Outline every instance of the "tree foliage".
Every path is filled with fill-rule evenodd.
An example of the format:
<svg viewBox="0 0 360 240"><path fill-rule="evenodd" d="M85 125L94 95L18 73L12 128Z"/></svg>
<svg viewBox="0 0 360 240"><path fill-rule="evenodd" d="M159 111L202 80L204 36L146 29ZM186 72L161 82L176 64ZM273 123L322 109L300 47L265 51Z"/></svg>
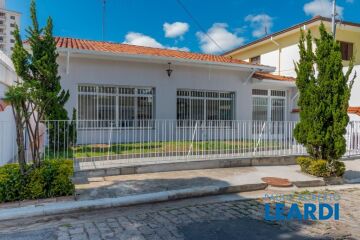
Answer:
<svg viewBox="0 0 360 240"><path fill-rule="evenodd" d="M306 35L302 30L299 44L300 54L300 59L296 66L297 79L296 82L299 92L300 121L295 128L295 137L297 141L305 146L308 152L313 158L326 160L330 162L340 158L346 153L346 141L344 137L349 119L347 112L353 82L355 78L349 78L353 69L353 61L350 61L350 65L346 73L343 72L343 68L341 52L339 44L326 30L324 24L319 27L320 39L313 39L310 30ZM315 42L316 50L313 49L313 42Z"/></svg>
<svg viewBox="0 0 360 240"><path fill-rule="evenodd" d="M69 98L69 92L62 90L60 83L60 78L58 71L56 44L53 35L53 25L52 20L49 16L45 28L40 28L37 18L35 1L32 0L30 9L32 24L27 30L29 51L24 47L17 25L14 32L15 42L12 56L12 60L17 74L21 79L15 86L12 86L6 94L6 100L12 104L17 128L18 155L20 165L23 166L25 161L24 144L24 133L25 129L29 139L32 158L36 167L40 166L42 137L40 131L42 125L42 121L46 120L68 120L67 113L64 107ZM65 126L55 130L51 121L48 125L50 144L54 144L55 135L60 133L64 136L67 129ZM63 123L68 125L67 121Z"/></svg>

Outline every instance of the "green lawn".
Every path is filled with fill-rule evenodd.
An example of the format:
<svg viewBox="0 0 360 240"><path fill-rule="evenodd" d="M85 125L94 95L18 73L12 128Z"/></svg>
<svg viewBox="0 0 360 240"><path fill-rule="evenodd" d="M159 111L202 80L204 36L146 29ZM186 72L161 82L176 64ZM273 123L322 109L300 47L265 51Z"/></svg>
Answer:
<svg viewBox="0 0 360 240"><path fill-rule="evenodd" d="M183 155L189 152L193 154L200 153L214 154L235 152L237 153L253 151L257 143L253 141L201 141L197 142L185 141L180 142L150 142L138 143L116 144L110 144L112 145L104 144L80 145L67 150L55 152L48 149L46 152L46 156L59 156L80 158L105 156L114 155L131 155L152 154L167 155L165 154L177 155ZM276 146L279 146L278 142L269 141L264 144L264 142L258 146L257 150L266 149L269 147L276 150Z"/></svg>

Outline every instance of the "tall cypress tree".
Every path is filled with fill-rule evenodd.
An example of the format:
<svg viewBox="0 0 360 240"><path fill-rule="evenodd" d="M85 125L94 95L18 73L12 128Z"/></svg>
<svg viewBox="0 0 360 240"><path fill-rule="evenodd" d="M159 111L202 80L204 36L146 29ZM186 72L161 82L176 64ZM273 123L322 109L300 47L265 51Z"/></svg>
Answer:
<svg viewBox="0 0 360 240"><path fill-rule="evenodd" d="M60 83L60 77L58 74L58 65L57 61L58 55L56 47L56 43L53 36L53 22L51 17L48 18L47 23L44 29L39 28L36 11L36 5L34 0L32 0L30 12L31 10L32 27L28 28L29 41L32 51L31 59L33 76L40 81L45 93L42 97L44 101L49 100L47 93L53 93L57 96L48 103L51 107L46 110L45 117L48 121L49 141L52 148L57 147L55 150L61 150L67 146L68 139L68 134L66 133L68 126L68 117L67 112L64 107L70 96L68 91L62 90Z"/></svg>
<svg viewBox="0 0 360 240"><path fill-rule="evenodd" d="M305 146L309 154L315 159L323 159L331 162L340 158L346 153L346 141L344 137L349 119L347 112L351 90L355 77L350 80L350 75L353 69L353 62L351 61L348 71L344 74L340 47L338 42L326 30L324 24L319 27L320 35L320 39L314 39L316 47L315 54L313 51L313 38L310 31L306 34L302 31L299 45L300 53L300 60L296 65L297 78L296 83L300 93L298 104L300 108L300 120L295 129L295 137L297 141Z"/></svg>
<svg viewBox="0 0 360 240"><path fill-rule="evenodd" d="M28 52L23 45L18 28L15 29L14 36L16 41L13 53L12 58L17 74L24 81L20 83L9 92L8 97L9 101L22 103L16 110L23 111L16 114L26 123L29 134L34 146L32 150L34 161L36 165L40 165L40 155L39 150L41 146L37 146L40 138L40 121L46 120L50 120L48 126L49 138L51 149L57 151L67 147L67 143L76 141L68 138L74 134L67 133L69 126L67 112L64 107L69 98L69 92L62 90L60 83L60 78L58 71L56 44L53 34L53 25L51 17L48 20L45 28L40 28L37 18L35 0L32 0L30 9L32 24L27 30L28 40L31 51ZM27 112L36 112L31 121ZM24 98L21 99L17 98L22 89ZM61 123L52 120L66 120ZM36 121L35 127L29 122ZM19 123L19 135L22 130L20 128L20 120Z"/></svg>

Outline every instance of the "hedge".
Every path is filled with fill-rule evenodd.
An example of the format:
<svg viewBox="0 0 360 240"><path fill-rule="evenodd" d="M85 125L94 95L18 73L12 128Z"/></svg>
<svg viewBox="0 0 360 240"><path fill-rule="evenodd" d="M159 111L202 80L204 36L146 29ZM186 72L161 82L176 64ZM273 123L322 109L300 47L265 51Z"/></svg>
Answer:
<svg viewBox="0 0 360 240"><path fill-rule="evenodd" d="M328 177L335 176L339 177L343 175L345 172L345 165L344 163L339 161L335 161L332 167L330 167L328 161L319 159L313 159L310 157L299 157L298 159L297 157L297 162L300 166L302 171L309 174L319 177Z"/></svg>
<svg viewBox="0 0 360 240"><path fill-rule="evenodd" d="M73 195L74 191L74 185L71 180L73 173L73 162L70 160L59 159L61 160L44 160L40 168L34 168L31 166L27 166L27 170L25 176L21 174L18 164L8 164L0 167L0 202L7 202L38 199L48 198Z"/></svg>

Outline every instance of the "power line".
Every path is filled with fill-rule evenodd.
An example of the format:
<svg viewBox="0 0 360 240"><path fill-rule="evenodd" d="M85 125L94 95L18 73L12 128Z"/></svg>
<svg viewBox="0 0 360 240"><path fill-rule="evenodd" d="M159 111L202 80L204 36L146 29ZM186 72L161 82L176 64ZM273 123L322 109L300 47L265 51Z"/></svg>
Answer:
<svg viewBox="0 0 360 240"><path fill-rule="evenodd" d="M212 38L202 26L196 19L188 9L181 1L182 0L176 0L176 1L183 9L187 14L194 22L201 31L216 45L221 51L225 52L225 50Z"/></svg>

